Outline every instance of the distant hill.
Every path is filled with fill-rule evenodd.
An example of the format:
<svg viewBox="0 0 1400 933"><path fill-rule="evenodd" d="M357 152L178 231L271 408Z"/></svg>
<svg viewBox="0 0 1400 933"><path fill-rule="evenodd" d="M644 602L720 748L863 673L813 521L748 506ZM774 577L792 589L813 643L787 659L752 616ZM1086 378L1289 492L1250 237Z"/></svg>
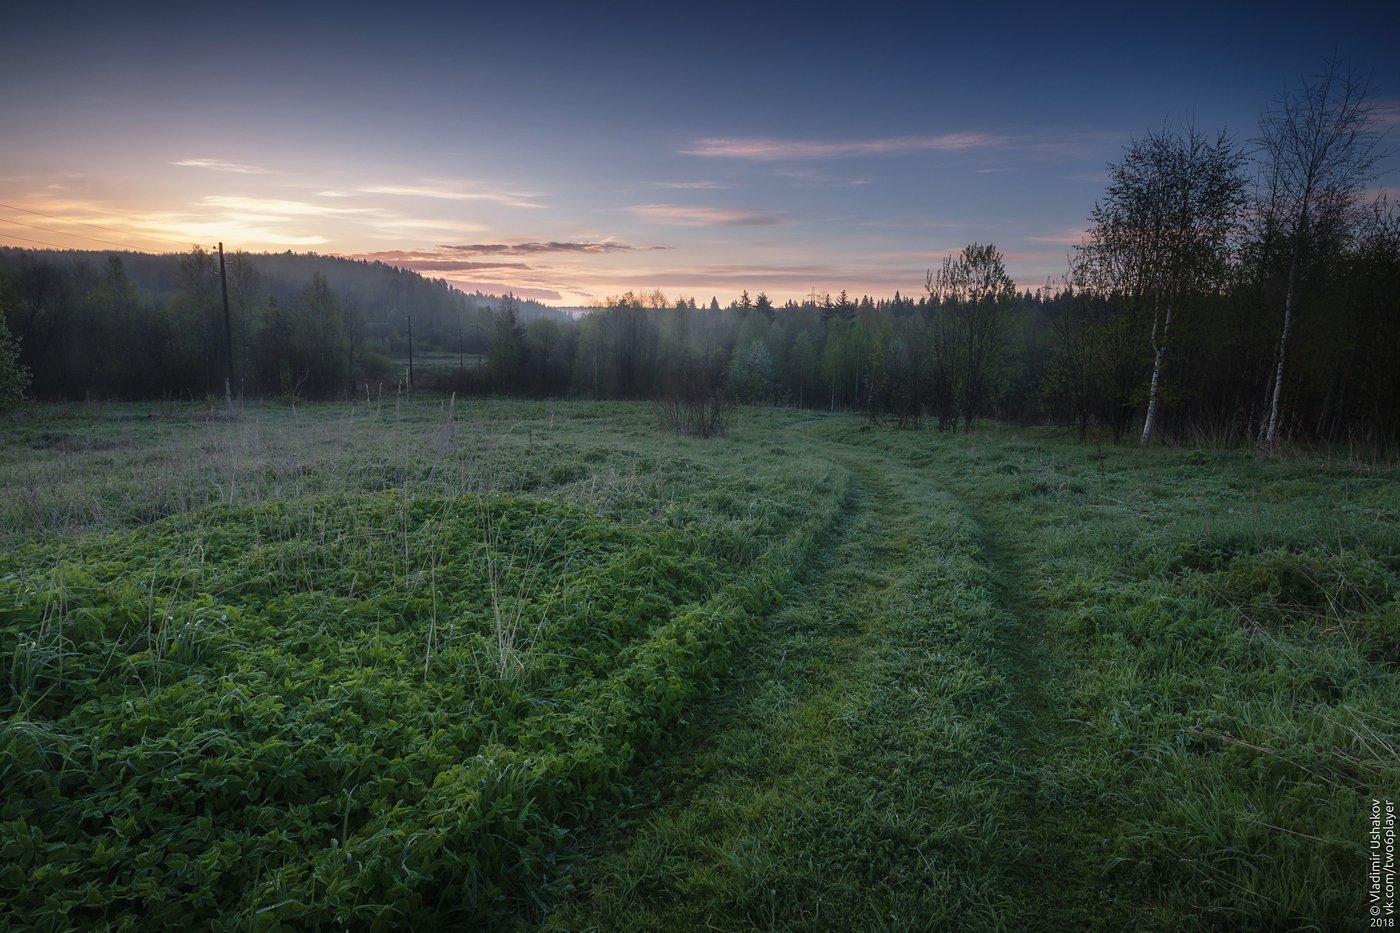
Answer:
<svg viewBox="0 0 1400 933"><path fill-rule="evenodd" d="M467 294L445 282L378 262L312 254L228 253L227 285L231 315L224 322L217 255L198 249L185 253L155 254L120 251L35 250L0 247L0 313L20 345L20 363L31 373L30 392L37 399L195 397L222 393L232 357L235 391L242 395L305 394L322 398L342 395L355 387L397 379L393 361L408 355L410 347L420 353L485 354L495 323L493 315L507 300L495 295ZM530 301L516 301L517 318L571 320L570 314Z"/></svg>
<svg viewBox="0 0 1400 933"><path fill-rule="evenodd" d="M463 292L444 280L428 278L418 273L379 262L289 251L281 253L244 253L259 276L261 287L268 297L282 305L294 301L319 271L342 300L353 303L364 315L371 332L387 336L406 329L406 317L412 315L415 340L426 346L456 347L460 327L468 341L478 334L492 312L501 306L502 296ZM119 257L128 276L146 301L163 304L180 292L180 261L189 254L174 253L160 254L121 251L39 250L0 247L0 269L16 273L21 267L47 264L67 272L98 272L107 266L111 256ZM575 315L530 300L515 299L519 317L526 321L537 318L569 319Z"/></svg>

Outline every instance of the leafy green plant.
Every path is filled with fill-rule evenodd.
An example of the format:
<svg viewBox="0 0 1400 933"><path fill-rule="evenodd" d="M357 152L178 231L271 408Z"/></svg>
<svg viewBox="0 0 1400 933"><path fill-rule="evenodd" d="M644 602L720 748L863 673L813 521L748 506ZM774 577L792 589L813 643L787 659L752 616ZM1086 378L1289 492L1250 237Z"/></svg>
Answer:
<svg viewBox="0 0 1400 933"><path fill-rule="evenodd" d="M429 496L401 490L274 499L247 506L211 505L126 532L26 544L0 557L1 767L8 793L0 804L0 900L30 925L411 926L498 921L538 910L559 884L580 825L622 797L638 760L672 744L689 709L719 683L835 512L840 473L819 473L816 506L778 471L754 473L752 491L781 497L782 509L713 512L699 501L715 474L698 468L678 510L653 461L647 474L614 472L608 456L586 485L571 466L575 502L498 495ZM529 461L539 442L511 431L491 457ZM452 465L450 442L424 464L435 485ZM730 542L740 525L756 536L755 548L736 561ZM541 475L575 448L557 444L542 451ZM426 417L422 430L440 433L442 420Z"/></svg>
<svg viewBox="0 0 1400 933"><path fill-rule="evenodd" d="M20 363L18 341L9 331L2 308L0 308L0 412L11 408L23 399L25 391L30 381L30 375L27 368Z"/></svg>

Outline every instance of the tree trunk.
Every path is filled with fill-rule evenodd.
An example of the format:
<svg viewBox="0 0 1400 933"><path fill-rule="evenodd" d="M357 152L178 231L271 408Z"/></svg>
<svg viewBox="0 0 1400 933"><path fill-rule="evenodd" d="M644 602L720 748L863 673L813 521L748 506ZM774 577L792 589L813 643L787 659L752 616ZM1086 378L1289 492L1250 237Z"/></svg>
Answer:
<svg viewBox="0 0 1400 933"><path fill-rule="evenodd" d="M1290 264L1289 275L1285 295L1283 325L1277 349L1269 416L1264 439L1264 445L1267 451L1273 451L1276 442L1280 417L1281 392L1284 378L1287 344L1292 324L1297 262L1296 257Z"/></svg>
<svg viewBox="0 0 1400 933"><path fill-rule="evenodd" d="M1152 339L1154 354L1154 363L1149 394L1149 401L1140 443L1143 449L1147 449L1150 444L1158 403L1160 378L1174 307L1174 300L1169 300L1165 316L1162 322L1160 343L1158 339L1158 321L1155 315Z"/></svg>

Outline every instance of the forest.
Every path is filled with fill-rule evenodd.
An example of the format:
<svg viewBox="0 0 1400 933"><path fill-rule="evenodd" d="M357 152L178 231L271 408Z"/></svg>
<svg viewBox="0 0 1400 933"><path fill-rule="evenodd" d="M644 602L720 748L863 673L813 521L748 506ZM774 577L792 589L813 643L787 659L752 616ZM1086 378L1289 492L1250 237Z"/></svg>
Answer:
<svg viewBox="0 0 1400 933"><path fill-rule="evenodd" d="M888 297L813 294L778 305L761 291L722 305L650 291L610 297L578 316L510 296L465 295L444 282L384 264L311 255L230 253L220 282L221 254L202 248L166 255L0 248L0 295L10 400L24 391L36 399L160 399L230 396L334 399L422 388L469 394L658 401L674 407L678 427L708 433L737 402L862 412L910 428L929 420L945 431L986 416L1024 424L1062 424L1080 433L1169 443L1394 442L1400 435L1400 211L1372 186L1385 150L1368 88L1333 70L1264 113L1261 136L1247 145L1226 134L1169 125L1128 142L1058 283L1019 292L996 245L975 243L922 272L922 289ZM414 350L458 357L456 367L415 373L410 365Z"/></svg>

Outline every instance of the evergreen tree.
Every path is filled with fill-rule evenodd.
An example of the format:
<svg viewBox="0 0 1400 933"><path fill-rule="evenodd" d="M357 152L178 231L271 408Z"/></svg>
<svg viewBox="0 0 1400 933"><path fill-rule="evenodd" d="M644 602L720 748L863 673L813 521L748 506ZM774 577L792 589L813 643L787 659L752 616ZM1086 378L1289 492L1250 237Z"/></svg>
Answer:
<svg viewBox="0 0 1400 933"><path fill-rule="evenodd" d="M517 304L513 295L508 295L502 300L500 308L495 312L488 354L488 363L496 389L510 390L518 387L526 357L526 329L519 319Z"/></svg>

